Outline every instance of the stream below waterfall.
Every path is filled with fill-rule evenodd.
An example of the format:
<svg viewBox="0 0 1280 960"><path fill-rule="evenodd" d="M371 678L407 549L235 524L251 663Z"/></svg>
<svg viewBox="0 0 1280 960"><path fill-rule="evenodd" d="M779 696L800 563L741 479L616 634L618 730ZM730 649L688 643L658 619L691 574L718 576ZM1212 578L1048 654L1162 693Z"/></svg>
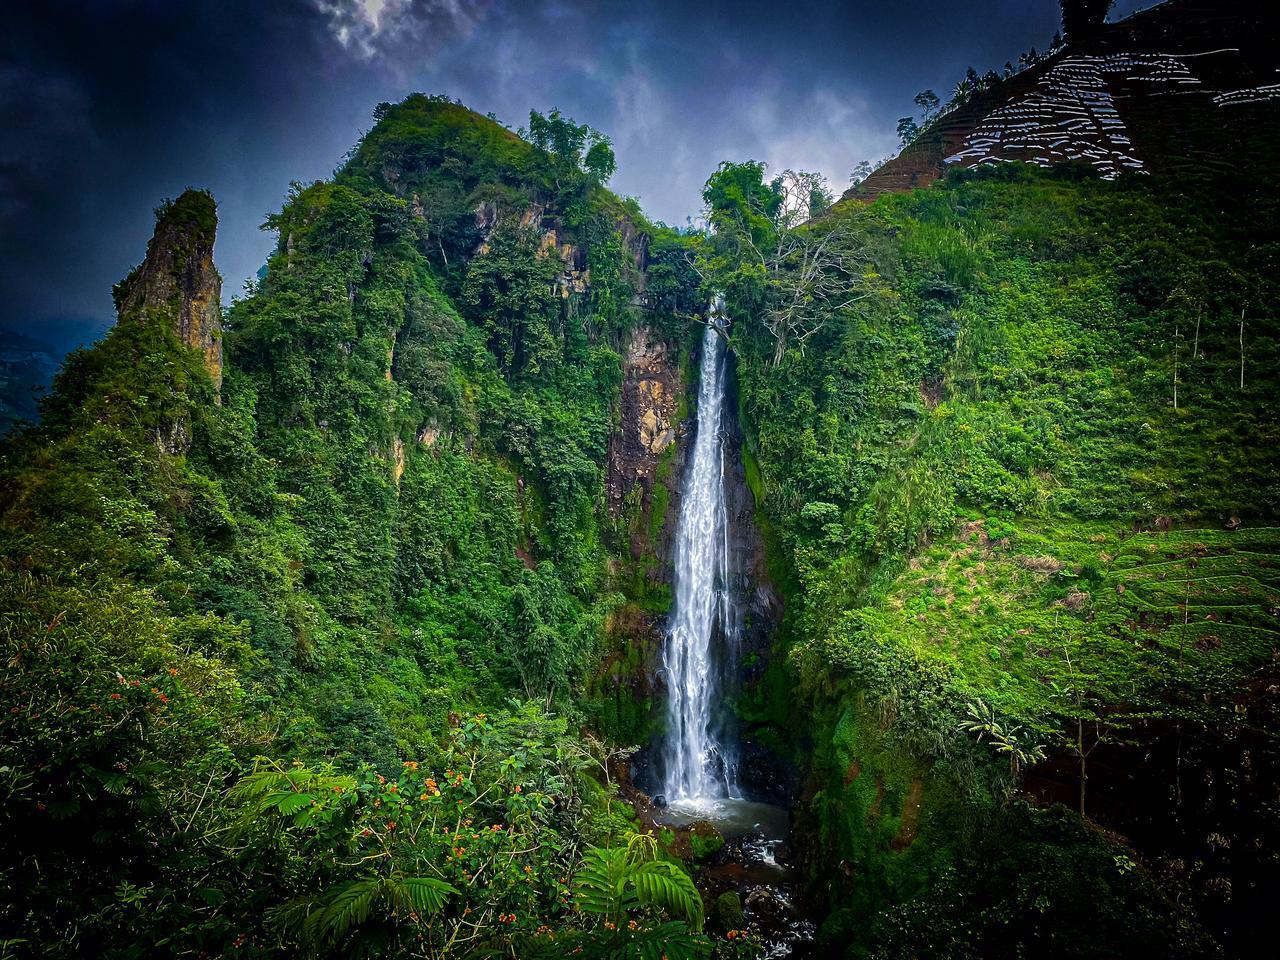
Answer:
<svg viewBox="0 0 1280 960"><path fill-rule="evenodd" d="M661 662L667 688L667 734L661 752L661 787L654 822L678 828L710 823L726 842L698 872L697 879L709 901L729 890L740 895L745 919L765 937L767 958L799 957L815 926L798 910L791 850L791 817L788 809L753 799L753 785L741 776L742 747L727 697L737 691L742 657L743 610L739 593L740 571L734 570L730 513L726 506L732 411L728 407L729 356L718 328L724 325L722 303L716 301L703 340L692 454L683 478L675 543L673 608Z"/></svg>

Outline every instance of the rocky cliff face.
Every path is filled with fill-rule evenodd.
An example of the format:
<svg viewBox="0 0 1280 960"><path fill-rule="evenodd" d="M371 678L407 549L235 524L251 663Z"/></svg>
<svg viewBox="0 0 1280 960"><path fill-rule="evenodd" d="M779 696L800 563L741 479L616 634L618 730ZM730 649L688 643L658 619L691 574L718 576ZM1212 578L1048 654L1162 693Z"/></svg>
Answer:
<svg viewBox="0 0 1280 960"><path fill-rule="evenodd" d="M122 323L153 317L162 318L171 323L174 334L181 343L199 351L216 390L220 390L222 378L221 279L212 261L217 221L215 201L204 191L189 190L160 209L153 238L149 242L145 259L115 290L116 306Z"/></svg>
<svg viewBox="0 0 1280 960"><path fill-rule="evenodd" d="M1236 0L1171 0L1122 22L1079 33L1074 42L1035 66L978 93L937 122L897 156L844 196L863 199L929 185L949 169L1015 161L1047 166L1069 161L1086 164L1106 179L1125 173L1184 174L1223 169L1270 155L1280 143L1280 6Z"/></svg>
<svg viewBox="0 0 1280 960"><path fill-rule="evenodd" d="M783 614L782 596L768 573L765 541L757 522L757 504L746 475L743 448L746 440L737 417L736 389L729 399L725 472L725 491L729 538L731 586L739 599L740 660L737 669L737 693L762 704L768 695L764 677L776 652L777 629ZM740 748L740 775L754 797L789 806L795 789L795 771L780 757L756 741L747 716L739 708Z"/></svg>
<svg viewBox="0 0 1280 960"><path fill-rule="evenodd" d="M591 278L585 249L574 239L573 232L542 204L532 203L520 213L519 224L522 228L536 230L541 236L539 255L555 257L563 266L557 281L558 291L563 299L590 293ZM639 231L631 220L624 218L616 223L620 241L625 252L628 278L639 296L643 294L647 277L645 271L648 264L648 237ZM476 232L481 239L473 255L484 254L488 249L488 237L509 212L493 200L477 204L474 212Z"/></svg>
<svg viewBox="0 0 1280 960"><path fill-rule="evenodd" d="M685 385L669 346L647 326L638 326L630 332L623 361L623 377L619 426L611 439L609 451L607 493L610 510L615 517L622 514L627 496L636 490L642 509L650 509L661 460L676 439L678 412Z"/></svg>

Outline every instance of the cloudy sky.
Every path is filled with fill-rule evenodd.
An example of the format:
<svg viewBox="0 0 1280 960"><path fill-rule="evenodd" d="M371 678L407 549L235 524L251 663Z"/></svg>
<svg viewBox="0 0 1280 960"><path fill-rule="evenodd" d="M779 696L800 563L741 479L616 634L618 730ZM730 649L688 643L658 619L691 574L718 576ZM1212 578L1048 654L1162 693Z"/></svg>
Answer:
<svg viewBox="0 0 1280 960"><path fill-rule="evenodd" d="M216 254L229 299L260 266L273 242L259 227L268 212L278 208L291 181L326 178L370 124L373 105L417 91L448 94L517 128L536 109L556 107L612 136L620 165L612 187L640 199L649 215L675 224L698 212L700 186L721 159L751 159L823 172L841 190L857 160L877 160L894 150L894 127L920 89L949 90L970 63L981 71L999 67L1033 45L1043 50L1058 26L1057 0L934 0L770 3L536 0L43 0L10 5L0 20L0 326L27 332L60 350L96 337L112 319L110 289L143 255L155 204L188 186L209 187L220 203L221 225ZM1113 17L1151 4L1150 0L1120 0Z"/></svg>

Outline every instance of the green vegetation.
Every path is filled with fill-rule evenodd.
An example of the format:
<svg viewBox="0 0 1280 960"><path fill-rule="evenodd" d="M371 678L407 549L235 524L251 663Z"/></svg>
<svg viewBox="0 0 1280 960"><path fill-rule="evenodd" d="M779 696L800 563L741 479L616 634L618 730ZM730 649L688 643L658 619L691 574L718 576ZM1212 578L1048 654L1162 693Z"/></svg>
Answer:
<svg viewBox="0 0 1280 960"><path fill-rule="evenodd" d="M1205 746L1196 761L1230 770L1242 736L1256 756L1274 756L1277 744L1261 697L1277 647L1276 395L1275 200L1258 174L1216 182L1099 181L1070 166L1045 173L1016 166L956 173L937 188L839 208L805 227L787 219L788 194L751 164L722 167L706 194L717 231L699 252L704 270L727 292L757 499L783 556L791 667L814 715L812 777L819 790L807 810L822 895L836 908L825 935L884 956L1014 956L1065 938L1090 957L1153 949L1175 956L1211 950L1194 921L1169 924L1174 902L1193 903L1218 936L1246 938L1248 905L1225 906L1221 889L1264 889L1275 870L1268 853L1223 864L1203 835L1221 829L1243 844L1268 843L1265 790L1237 794L1237 813L1196 812L1181 800L1183 769L1173 762L1142 771L1162 785L1127 801L1115 774L1192 737ZM1083 830L1024 807L1024 797L1057 782L1057 797L1113 832ZM1169 830L1147 837L1128 804L1149 804ZM1083 884L1114 916L1072 905L1067 891ZM986 851L996 836L1023 869ZM832 862L848 864L847 879L833 880ZM1089 787L1104 756L1101 794ZM950 943L936 929L956 923Z"/></svg>
<svg viewBox="0 0 1280 960"><path fill-rule="evenodd" d="M617 793L617 760L661 731L652 675L670 593L661 570L679 459L672 445L646 463L645 485L614 482L633 334L661 341L665 383L692 386L699 304L722 292L735 362L745 478L756 501L769 573L785 600L774 656L751 652L733 706L749 738L803 769L795 839L821 919L820 949L855 957L1206 956L1240 952L1262 923L1275 876L1276 674L1280 579L1277 200L1267 171L1216 179L1096 181L1085 169L1004 167L957 173L927 191L835 206L818 176L726 162L706 182L709 231L673 232L606 189L616 163L607 137L552 110L518 134L438 96L379 105L374 128L329 182L297 186L267 225L279 238L263 279L225 313L222 387L174 327L180 305L131 294L153 274L139 267L117 291L120 322L100 344L69 357L35 425L0 450L0 796L0 945L42 956L751 957L760 949L735 891L706 907L689 871L725 846L709 825L654 837ZM213 243L216 206L192 190L157 210L156 268L180 272ZM937 120L938 97L920 96L926 125Z"/></svg>
<svg viewBox="0 0 1280 960"><path fill-rule="evenodd" d="M605 627L622 600L613 583L614 530L603 509L604 463L617 408L623 337L644 321L633 296L644 265L619 237L674 238L603 188L614 162L606 139L556 113L531 118L533 144L451 102L419 95L377 110L377 125L331 182L296 187L267 225L280 238L263 280L227 312L220 398L200 355L176 335L177 304L120 297L120 321L103 342L68 359L36 427L7 441L0 467L4 672L0 941L45 956L530 956L580 947L583 956L647 956L665 939L669 956L709 956L717 943L701 932L702 904L682 866L635 839L602 766L606 747L578 730L602 708L591 692L612 640ZM157 209L157 263L180 274L193 250L211 248L217 213L208 194L189 192ZM603 908L596 875L618 861L629 880ZM671 307L656 309L651 321L669 332L683 330ZM666 277L666 296L687 304L680 277ZM140 268L119 289L152 281Z"/></svg>

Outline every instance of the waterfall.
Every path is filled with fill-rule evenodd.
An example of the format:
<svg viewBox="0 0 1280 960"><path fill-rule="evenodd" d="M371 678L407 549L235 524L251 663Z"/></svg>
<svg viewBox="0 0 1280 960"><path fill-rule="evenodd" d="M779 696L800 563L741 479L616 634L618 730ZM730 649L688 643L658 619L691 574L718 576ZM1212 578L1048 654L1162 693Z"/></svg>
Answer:
<svg viewBox="0 0 1280 960"><path fill-rule="evenodd" d="M725 491L725 435L723 419L727 357L722 338L709 323L703 341L694 446L681 498L676 540L673 615L664 650L663 663L669 691L664 787L669 802L697 805L738 794L733 750L719 717L725 667L736 667L740 615L731 589L729 536ZM718 301L712 312L719 315L722 305Z"/></svg>

